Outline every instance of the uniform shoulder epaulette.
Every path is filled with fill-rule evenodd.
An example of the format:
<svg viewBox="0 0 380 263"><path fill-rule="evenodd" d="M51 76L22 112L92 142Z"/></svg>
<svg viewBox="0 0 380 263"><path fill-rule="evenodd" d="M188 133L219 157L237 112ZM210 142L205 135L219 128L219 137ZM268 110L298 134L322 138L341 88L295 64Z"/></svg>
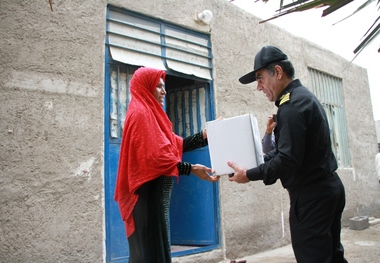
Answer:
<svg viewBox="0 0 380 263"><path fill-rule="evenodd" d="M280 104L280 106L286 102L288 102L290 99L290 93L291 92L287 93L281 96L279 106Z"/></svg>

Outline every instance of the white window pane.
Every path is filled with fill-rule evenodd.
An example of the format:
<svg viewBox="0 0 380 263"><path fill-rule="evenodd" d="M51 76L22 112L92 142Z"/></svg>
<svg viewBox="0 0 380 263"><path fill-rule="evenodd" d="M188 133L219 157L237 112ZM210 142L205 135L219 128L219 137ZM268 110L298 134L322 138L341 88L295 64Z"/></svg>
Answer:
<svg viewBox="0 0 380 263"><path fill-rule="evenodd" d="M114 47L110 47L110 51L112 59L127 64L139 66L143 66L150 67L163 70L167 70L166 69L160 57L153 57L149 55L143 53L135 52L119 48Z"/></svg>

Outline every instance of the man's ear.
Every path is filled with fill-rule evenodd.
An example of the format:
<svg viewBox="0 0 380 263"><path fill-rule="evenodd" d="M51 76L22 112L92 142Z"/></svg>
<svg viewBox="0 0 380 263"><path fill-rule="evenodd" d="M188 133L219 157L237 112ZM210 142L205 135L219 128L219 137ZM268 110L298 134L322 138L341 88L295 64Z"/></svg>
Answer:
<svg viewBox="0 0 380 263"><path fill-rule="evenodd" d="M274 67L275 75L278 79L281 79L283 75L283 70L281 66L277 65Z"/></svg>

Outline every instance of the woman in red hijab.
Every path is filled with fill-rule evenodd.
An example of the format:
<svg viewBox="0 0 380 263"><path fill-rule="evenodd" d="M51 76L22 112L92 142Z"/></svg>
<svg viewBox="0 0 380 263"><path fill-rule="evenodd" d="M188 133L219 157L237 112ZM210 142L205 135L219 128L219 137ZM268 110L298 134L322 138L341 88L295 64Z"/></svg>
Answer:
<svg viewBox="0 0 380 263"><path fill-rule="evenodd" d="M172 133L172 124L163 109L164 99L166 93L164 83L166 75L165 71L142 67L135 71L130 82L131 101L128 107L123 132L119 161L118 173L115 191L115 199L118 203L122 218L125 223L130 252L129 263L171 263L171 257L168 224L170 197L173 184L173 178L182 175L194 174L201 179L213 182L219 181L219 176L210 176L212 169L202 165L182 162L182 152L192 150L207 145L207 135L205 130L184 139Z"/></svg>

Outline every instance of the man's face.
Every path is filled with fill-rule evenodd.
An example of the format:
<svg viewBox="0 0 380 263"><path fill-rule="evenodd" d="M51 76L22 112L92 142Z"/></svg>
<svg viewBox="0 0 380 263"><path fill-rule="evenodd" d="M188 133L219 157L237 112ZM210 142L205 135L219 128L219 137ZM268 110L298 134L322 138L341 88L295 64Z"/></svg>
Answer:
<svg viewBox="0 0 380 263"><path fill-rule="evenodd" d="M164 99L166 94L165 85L165 84L162 78L160 78L160 80L158 84L153 93L154 96L161 106L164 106Z"/></svg>
<svg viewBox="0 0 380 263"><path fill-rule="evenodd" d="M277 100L279 94L278 89L278 84L276 76L276 74L271 75L270 72L264 69L261 69L256 72L257 90L259 91L263 91L267 97L269 101L274 102Z"/></svg>

